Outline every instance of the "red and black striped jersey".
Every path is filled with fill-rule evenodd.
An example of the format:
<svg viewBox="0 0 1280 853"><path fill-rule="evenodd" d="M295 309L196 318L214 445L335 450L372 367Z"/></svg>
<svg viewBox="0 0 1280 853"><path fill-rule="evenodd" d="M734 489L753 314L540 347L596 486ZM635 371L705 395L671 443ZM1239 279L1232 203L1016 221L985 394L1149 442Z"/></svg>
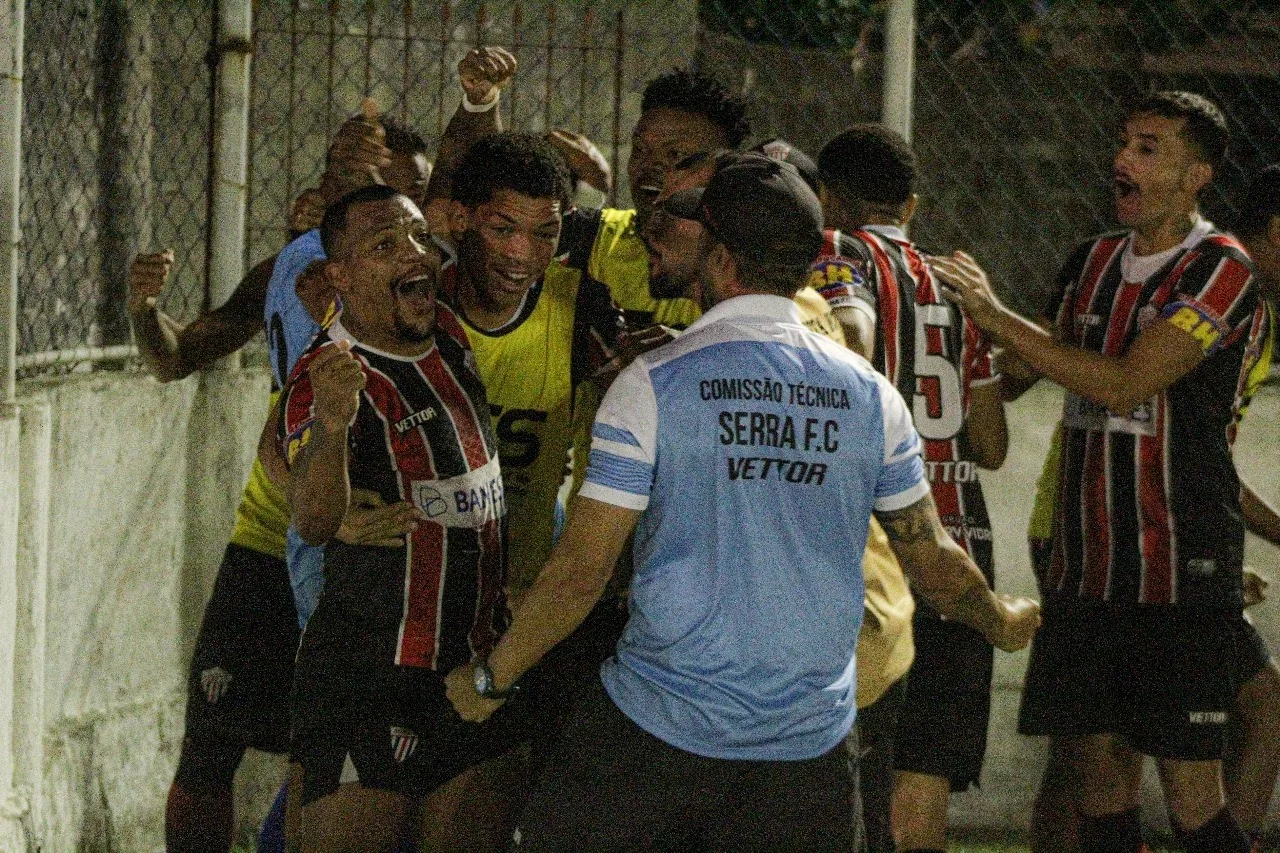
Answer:
<svg viewBox="0 0 1280 853"><path fill-rule="evenodd" d="M811 268L810 281L834 307L850 305L855 298L874 306L877 313L875 350L870 361L890 380L911 406L915 425L924 442L925 468L942 523L991 581L993 570L991 527L975 463L968 459L965 430L972 389L996 380L988 339L962 311L943 297L923 255L898 228L871 226L849 233L827 230L823 253Z"/></svg>
<svg viewBox="0 0 1280 853"><path fill-rule="evenodd" d="M447 306L437 302L435 343L422 357L410 358L381 352L352 339L339 319L320 334L294 367L281 409L280 439L289 463L308 440L314 416L309 366L320 348L347 339L367 379L349 434L348 465L351 488L377 492L384 502L412 501L427 517L399 548L355 546L333 540L325 546L325 589L307 628L307 642L329 644L362 659L445 671L489 650L509 621L505 600L506 566L502 530L505 514L503 487L485 393L462 324Z"/></svg>
<svg viewBox="0 0 1280 853"><path fill-rule="evenodd" d="M1084 598L1115 603L1220 607L1239 614L1244 538L1237 477L1230 449L1249 387L1249 378L1267 343L1270 326L1267 309L1252 283L1252 263L1237 240L1202 221L1183 244L1161 255L1142 258L1132 255L1130 232L1107 234L1079 246L1059 273L1062 301L1057 320L1059 336L1070 344L1110 356L1122 356L1141 332L1155 322L1171 322L1197 338L1206 357L1191 371L1129 412L1112 412L1096 402L1068 392L1065 400L1059 486L1049 587Z"/></svg>

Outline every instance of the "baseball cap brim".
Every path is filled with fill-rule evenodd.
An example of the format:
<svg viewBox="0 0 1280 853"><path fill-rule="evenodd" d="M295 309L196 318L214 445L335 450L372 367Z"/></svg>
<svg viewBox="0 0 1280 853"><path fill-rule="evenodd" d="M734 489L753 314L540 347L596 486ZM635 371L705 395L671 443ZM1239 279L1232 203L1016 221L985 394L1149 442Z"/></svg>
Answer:
<svg viewBox="0 0 1280 853"><path fill-rule="evenodd" d="M697 187L679 191L674 193L662 202L660 206L663 210L676 217L706 223L702 202L705 187Z"/></svg>

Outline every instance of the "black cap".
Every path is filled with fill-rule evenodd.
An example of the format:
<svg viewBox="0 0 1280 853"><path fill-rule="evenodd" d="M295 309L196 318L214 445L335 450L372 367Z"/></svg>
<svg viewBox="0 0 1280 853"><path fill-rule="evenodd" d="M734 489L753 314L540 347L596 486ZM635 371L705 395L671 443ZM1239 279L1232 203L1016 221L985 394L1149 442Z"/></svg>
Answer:
<svg viewBox="0 0 1280 853"><path fill-rule="evenodd" d="M817 163L805 153L787 141L781 138L773 138L758 145L750 150L759 152L781 162L789 163L795 167L810 189L817 193L820 185L820 173Z"/></svg>
<svg viewBox="0 0 1280 853"><path fill-rule="evenodd" d="M671 215L703 223L714 237L731 251L761 263L783 266L808 266L821 251L824 242L822 211L817 197L792 165L755 152L723 157L707 187L674 192L662 205Z"/></svg>

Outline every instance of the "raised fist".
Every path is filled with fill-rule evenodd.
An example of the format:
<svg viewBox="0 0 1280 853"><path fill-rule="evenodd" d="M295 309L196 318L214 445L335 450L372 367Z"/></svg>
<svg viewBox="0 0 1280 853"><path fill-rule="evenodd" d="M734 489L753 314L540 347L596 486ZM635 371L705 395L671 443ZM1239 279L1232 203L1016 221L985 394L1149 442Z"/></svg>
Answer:
<svg viewBox="0 0 1280 853"><path fill-rule="evenodd" d="M314 407L317 420L333 431L345 429L354 418L358 409L360 392L365 386L366 380L360 365L349 352L350 342L343 341L322 348L309 365L308 370L314 394Z"/></svg>
<svg viewBox="0 0 1280 853"><path fill-rule="evenodd" d="M159 253L137 255L131 265L128 288L127 309L131 315L155 306L156 299L162 291L168 275L174 263L174 252L169 249Z"/></svg>
<svg viewBox="0 0 1280 853"><path fill-rule="evenodd" d="M391 152L384 143L386 134L375 102L367 98L362 101L360 114L345 121L335 135L329 149L327 166L321 182L320 191L326 205L331 204L347 193L365 186L384 183L380 170L391 163Z"/></svg>
<svg viewBox="0 0 1280 853"><path fill-rule="evenodd" d="M477 106L487 104L497 98L500 90L509 84L517 69L517 61L512 53L502 47L486 46L473 49L466 54L457 67L460 82L468 102Z"/></svg>

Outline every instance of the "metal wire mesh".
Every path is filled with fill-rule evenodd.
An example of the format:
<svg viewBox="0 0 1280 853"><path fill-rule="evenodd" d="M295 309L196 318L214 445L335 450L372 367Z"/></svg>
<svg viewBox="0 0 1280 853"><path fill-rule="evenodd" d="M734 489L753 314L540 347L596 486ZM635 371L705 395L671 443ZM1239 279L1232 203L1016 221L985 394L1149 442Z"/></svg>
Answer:
<svg viewBox="0 0 1280 853"><path fill-rule="evenodd" d="M162 298L162 308L188 319L202 303L208 75L203 61L211 22L204 3L154 4L82 1L26 4L23 148L21 219L25 246L19 276L18 353L27 354L120 344L129 340L124 301L128 263L134 252L164 245L176 249L177 272Z"/></svg>
<svg viewBox="0 0 1280 853"><path fill-rule="evenodd" d="M1111 225L1112 215L1109 174L1116 133L1127 103L1139 94L1159 89L1185 89L1207 95L1224 110L1233 139L1227 163L1203 201L1209 218L1229 224L1233 200L1250 171L1280 158L1280 3L1171 0L1088 2L1081 0L930 0L918 3L913 145L923 165L922 205L913 225L913 237L935 252L964 248L982 260L1006 295L1023 311L1037 312L1051 296L1056 269L1075 242ZM747 91L756 111L758 136L780 134L813 153L844 126L880 116L880 18L872 4L848 0L816 0L787 6L791 16L780 22L777 7L759 0L716 0L704 6L704 21L716 30L703 39L704 62Z"/></svg>
<svg viewBox="0 0 1280 853"><path fill-rule="evenodd" d="M644 83L663 69L693 61L695 6L686 0L638 3L535 0L484 3L441 0L260 4L256 18L249 257L266 257L282 244L284 214L293 198L318 181L328 136L367 94L387 113L407 122L430 139L438 137L459 102L455 66L474 45L493 44L509 48L516 55L520 69L502 100L506 126L532 132L563 126L588 135L617 164L624 162Z"/></svg>
<svg viewBox="0 0 1280 853"><path fill-rule="evenodd" d="M880 116L882 4L864 0L645 0L378 0L260 0L255 11L247 261L256 262L282 246L290 201L318 180L328 137L366 94L433 140L457 105L456 64L471 46L497 43L513 49L521 68L501 107L508 127L534 131L567 126L592 137L616 167L619 205L630 203L621 177L644 83L673 66L694 64L715 74L748 98L758 139L779 134L812 153L844 126ZM1210 96L1227 112L1234 141L1229 163L1205 202L1209 215L1225 220L1244 174L1280 155L1280 2L1020 0L920 0L913 143L926 172L914 237L935 252L964 248L978 255L1017 306L1033 311L1044 301L1057 266L1074 241L1107 226L1112 214L1107 173L1115 130L1129 96L1154 88L1187 88ZM20 273L18 351L25 354L128 342L123 299L128 259L137 250L173 247L179 260L161 307L187 321L205 306L211 5L194 1L67 0L27 4L22 222L26 248Z"/></svg>

